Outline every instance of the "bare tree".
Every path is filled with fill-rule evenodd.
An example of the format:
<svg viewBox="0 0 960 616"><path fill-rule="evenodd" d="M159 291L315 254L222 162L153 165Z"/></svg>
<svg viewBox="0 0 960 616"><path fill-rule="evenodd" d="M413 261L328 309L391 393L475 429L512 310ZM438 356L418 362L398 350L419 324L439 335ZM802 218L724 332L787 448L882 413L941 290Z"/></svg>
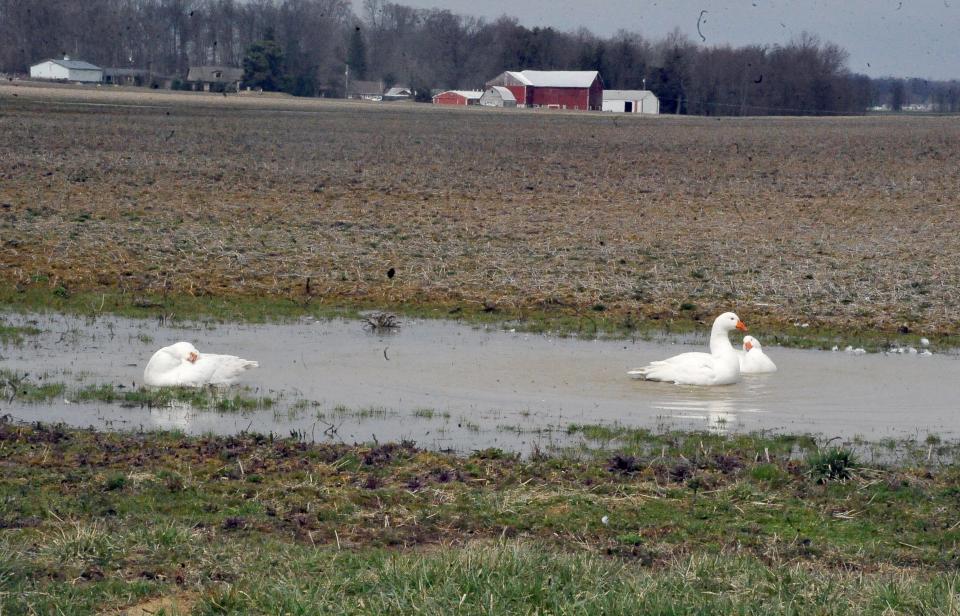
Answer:
<svg viewBox="0 0 960 616"><path fill-rule="evenodd" d="M359 18L348 0L51 0L0 0L0 71L24 73L35 62L67 53L106 66L133 67L182 78L191 64L221 64L239 66L249 45L271 34L285 56L287 78L282 87L297 94L339 93L343 86L343 72L353 47L351 63L357 63L358 40L365 46L367 78L428 88L476 88L503 70L582 68L600 71L606 87L620 89L649 88L660 97L662 111L711 115L857 113L879 100L892 101L898 109L909 100L925 101L940 110L958 111L960 91L956 82L874 80L848 72L846 51L805 31L786 45L733 47L697 45L677 30L658 41L648 41L639 33L620 32L609 38L598 37L585 28L566 33L547 27L527 28L510 16L489 22L438 9L419 9L386 0L362 0Z"/></svg>

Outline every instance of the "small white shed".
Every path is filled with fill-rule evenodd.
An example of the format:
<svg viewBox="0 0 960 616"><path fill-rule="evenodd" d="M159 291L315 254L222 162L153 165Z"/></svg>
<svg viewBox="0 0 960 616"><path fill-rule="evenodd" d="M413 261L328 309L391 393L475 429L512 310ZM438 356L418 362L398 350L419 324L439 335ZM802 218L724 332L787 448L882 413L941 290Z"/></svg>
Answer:
<svg viewBox="0 0 960 616"><path fill-rule="evenodd" d="M391 101L408 100L413 98L414 94L413 90L410 88L402 86L394 86L386 90L383 95L383 101Z"/></svg>
<svg viewBox="0 0 960 616"><path fill-rule="evenodd" d="M626 113L659 114L659 100L653 92L645 90L604 90L603 95L602 111Z"/></svg>
<svg viewBox="0 0 960 616"><path fill-rule="evenodd" d="M513 108L517 107L517 101L513 93L507 88L503 86L489 86L480 98L479 104L483 106L500 107L508 107Z"/></svg>
<svg viewBox="0 0 960 616"><path fill-rule="evenodd" d="M62 80L85 83L100 83L103 78L103 69L88 62L77 60L71 60L67 55L62 59L52 59L41 62L30 67L30 77L37 79Z"/></svg>

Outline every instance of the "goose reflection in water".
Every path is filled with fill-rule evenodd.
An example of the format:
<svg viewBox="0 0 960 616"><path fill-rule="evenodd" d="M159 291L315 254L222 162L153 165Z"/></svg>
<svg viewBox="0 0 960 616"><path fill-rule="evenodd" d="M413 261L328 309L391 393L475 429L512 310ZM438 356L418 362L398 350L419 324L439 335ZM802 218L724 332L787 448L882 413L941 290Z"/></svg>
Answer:
<svg viewBox="0 0 960 616"><path fill-rule="evenodd" d="M737 414L737 409L733 403L723 400L689 400L665 403L655 406L667 417L678 420L689 421L693 420L697 423L704 422L704 426L694 426L694 428L705 428L709 431L724 434L735 428L738 419Z"/></svg>
<svg viewBox="0 0 960 616"><path fill-rule="evenodd" d="M695 423L694 428L701 428L719 434L725 434L738 428L742 420L742 414L765 413L764 409L757 405L763 387L761 383L748 384L739 395L727 395L727 392L712 390L708 394L701 390L685 392L690 394L675 397L655 403L654 407L667 418Z"/></svg>

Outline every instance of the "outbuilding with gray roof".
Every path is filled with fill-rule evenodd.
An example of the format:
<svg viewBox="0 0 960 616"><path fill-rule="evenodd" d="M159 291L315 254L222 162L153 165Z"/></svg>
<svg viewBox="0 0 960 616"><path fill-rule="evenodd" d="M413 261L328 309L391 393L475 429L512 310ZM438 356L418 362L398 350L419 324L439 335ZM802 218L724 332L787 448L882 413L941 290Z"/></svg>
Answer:
<svg viewBox="0 0 960 616"><path fill-rule="evenodd" d="M88 62L77 60L71 60L67 55L60 59L50 59L30 66L30 76L35 79L58 80L85 83L100 83L103 78L103 69Z"/></svg>

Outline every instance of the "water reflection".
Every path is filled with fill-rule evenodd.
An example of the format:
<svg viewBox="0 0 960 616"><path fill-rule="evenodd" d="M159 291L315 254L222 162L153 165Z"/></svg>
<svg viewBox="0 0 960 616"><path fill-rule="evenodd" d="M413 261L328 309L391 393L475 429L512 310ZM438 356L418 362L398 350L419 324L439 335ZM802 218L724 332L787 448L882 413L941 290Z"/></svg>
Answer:
<svg viewBox="0 0 960 616"><path fill-rule="evenodd" d="M688 399L660 403L654 407L663 413L664 417L681 421L687 424L699 424L691 427L706 429L710 431L723 434L736 429L738 422L738 410L733 402L726 400L704 400Z"/></svg>
<svg viewBox="0 0 960 616"><path fill-rule="evenodd" d="M736 387L705 388L685 387L674 387L672 392L668 390L664 392L662 399L654 402L652 406L665 418L681 421L687 427L701 429L720 434L745 430L743 414L767 414L764 404L768 399L775 375L771 374L745 376Z"/></svg>

